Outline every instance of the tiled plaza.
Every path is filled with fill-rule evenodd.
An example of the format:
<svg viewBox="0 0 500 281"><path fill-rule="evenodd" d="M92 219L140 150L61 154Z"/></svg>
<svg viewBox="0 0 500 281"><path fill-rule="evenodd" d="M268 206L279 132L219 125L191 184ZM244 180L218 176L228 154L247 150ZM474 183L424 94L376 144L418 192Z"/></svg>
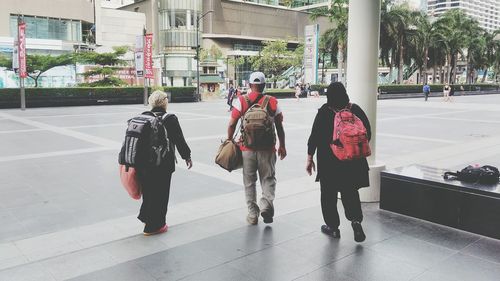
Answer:
<svg viewBox="0 0 500 281"><path fill-rule="evenodd" d="M324 236L319 230L322 220L319 204L319 185L305 173L306 143L316 110L326 100L310 98L299 101L279 100L284 112L288 157L276 165L278 179L275 222L270 225L247 226L245 218L246 214L241 171L228 173L214 164L215 153L225 133L228 119L227 107L223 101L171 104L169 110L178 116L192 151L194 166L189 172L180 164L173 177L171 197L167 219L170 229L166 234L150 237L142 236L142 225L136 218L140 202L130 199L119 183L117 155L123 137L126 120L146 109L140 105L45 108L18 110L0 110L0 280L134 280L138 281L159 280L359 280L441 280L498 280L500 275L500 241L380 210L377 203L363 204L365 219L363 223L368 239L359 245L353 241L350 225L343 219L341 229L342 238L337 240ZM500 165L500 95L456 97L453 103L443 103L442 98L385 100L378 101L377 145L377 160L391 168L416 163L454 170L472 163Z"/></svg>

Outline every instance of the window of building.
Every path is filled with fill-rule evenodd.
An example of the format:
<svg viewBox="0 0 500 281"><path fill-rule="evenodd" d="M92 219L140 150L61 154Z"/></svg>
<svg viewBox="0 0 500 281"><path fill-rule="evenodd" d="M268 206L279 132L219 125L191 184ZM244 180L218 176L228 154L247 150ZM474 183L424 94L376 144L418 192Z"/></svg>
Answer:
<svg viewBox="0 0 500 281"><path fill-rule="evenodd" d="M22 17L26 25L26 38L46 39L82 42L83 37L82 28L82 22L77 20L60 19L43 17L25 16ZM18 15L10 15L10 21L11 37L17 37L17 27Z"/></svg>

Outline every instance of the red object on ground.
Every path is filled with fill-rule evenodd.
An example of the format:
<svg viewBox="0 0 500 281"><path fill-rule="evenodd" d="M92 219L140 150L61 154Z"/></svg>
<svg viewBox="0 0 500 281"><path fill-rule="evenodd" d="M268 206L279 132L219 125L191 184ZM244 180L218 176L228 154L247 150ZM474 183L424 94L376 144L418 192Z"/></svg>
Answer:
<svg viewBox="0 0 500 281"><path fill-rule="evenodd" d="M132 198L136 200L137 200L141 199L142 193L140 185L137 178L137 173L135 169L136 168L129 167L127 172L126 166L124 165L120 165L119 168L120 172L120 176L121 182L123 186L130 196Z"/></svg>

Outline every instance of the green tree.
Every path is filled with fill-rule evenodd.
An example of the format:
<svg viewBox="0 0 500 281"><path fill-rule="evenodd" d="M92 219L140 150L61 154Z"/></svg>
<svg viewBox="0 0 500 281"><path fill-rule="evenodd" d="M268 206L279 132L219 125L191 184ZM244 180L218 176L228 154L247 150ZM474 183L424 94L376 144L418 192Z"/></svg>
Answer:
<svg viewBox="0 0 500 281"><path fill-rule="evenodd" d="M94 64L99 66L94 69L90 70L83 74L85 78L98 76L102 78L97 81L89 83L82 83L82 85L91 87L106 86L121 86L125 84L124 81L114 76L116 72L120 69L120 66L126 65L126 61L122 60L122 56L130 49L125 46L122 47L113 47L114 52L104 53L89 52L81 53L77 54L77 61L83 63Z"/></svg>
<svg viewBox="0 0 500 281"><path fill-rule="evenodd" d="M33 54L35 55L27 55L26 60L26 66L27 72L29 77L33 79L35 83L35 87L38 87L38 81L41 75L47 71L55 67L59 66L63 66L71 64L74 62L74 58L72 54L64 54L57 56Z"/></svg>
<svg viewBox="0 0 500 281"><path fill-rule="evenodd" d="M4 67L8 69L10 69L12 66L12 59L9 57L2 55L0 55L0 67Z"/></svg>
<svg viewBox="0 0 500 281"><path fill-rule="evenodd" d="M74 58L72 54L64 54L56 56L50 55L32 54L28 54L26 58L26 69L29 77L35 81L35 87L38 87L38 81L41 75L53 68L59 66L63 66L71 64L74 62ZM12 59L4 56L0 56L0 65L9 69L13 68L12 67Z"/></svg>
<svg viewBox="0 0 500 281"><path fill-rule="evenodd" d="M287 46L287 42L283 40L276 41L269 41L263 42L264 47L263 48L258 56L251 58L252 65L254 69L259 70L268 75L273 84L275 88L277 81L281 78L280 75L282 73L288 68L292 66L296 66L302 63L301 59L297 57L303 56L303 53L299 54L300 50L296 52L288 50Z"/></svg>
<svg viewBox="0 0 500 281"><path fill-rule="evenodd" d="M330 29L325 32L321 39L330 51L336 50L337 54L337 65L340 80L345 83L345 76L342 75L344 67L344 63L347 50L347 41L348 19L348 0L332 0L330 8L321 8L313 10L310 16L313 21L322 16L327 17L330 22L335 24L335 28ZM331 47L336 44L336 48Z"/></svg>

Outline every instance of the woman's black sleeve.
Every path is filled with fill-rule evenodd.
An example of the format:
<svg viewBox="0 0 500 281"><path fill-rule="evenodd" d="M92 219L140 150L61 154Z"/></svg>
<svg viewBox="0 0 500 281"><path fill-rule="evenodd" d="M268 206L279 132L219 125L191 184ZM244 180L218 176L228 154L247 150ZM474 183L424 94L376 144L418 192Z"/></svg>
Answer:
<svg viewBox="0 0 500 281"><path fill-rule="evenodd" d="M367 131L367 134L368 140L371 140L371 128L369 120L364 111L357 105L355 105L354 109L353 107L353 112L363 123Z"/></svg>
<svg viewBox="0 0 500 281"><path fill-rule="evenodd" d="M308 155L314 155L318 145L319 135L319 129L320 131L319 124L320 122L319 113L318 113L315 118L311 132L310 136L308 140Z"/></svg>
<svg viewBox="0 0 500 281"><path fill-rule="evenodd" d="M167 118L167 127L169 131L169 137L173 142L182 158L182 159L186 160L191 158L191 151L185 139L177 117L174 115Z"/></svg>

